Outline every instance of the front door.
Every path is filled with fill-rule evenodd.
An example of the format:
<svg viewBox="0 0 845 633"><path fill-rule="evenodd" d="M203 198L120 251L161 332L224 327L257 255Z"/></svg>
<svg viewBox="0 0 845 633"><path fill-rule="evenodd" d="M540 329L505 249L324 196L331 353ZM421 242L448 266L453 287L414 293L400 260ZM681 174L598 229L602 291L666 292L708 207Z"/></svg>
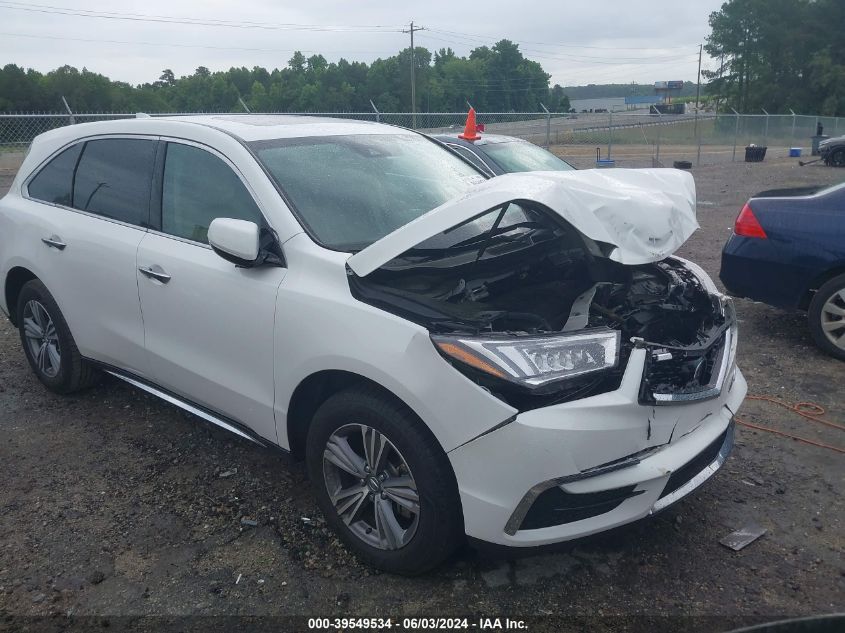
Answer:
<svg viewBox="0 0 845 633"><path fill-rule="evenodd" d="M151 379L163 388L247 426L260 435L275 442L273 333L277 292L286 270L275 265L250 269L240 268L216 255L207 244L208 225L218 216L266 223L254 199L232 165L209 149L184 143L168 142L162 171L159 231L148 232L138 248L138 283Z"/></svg>

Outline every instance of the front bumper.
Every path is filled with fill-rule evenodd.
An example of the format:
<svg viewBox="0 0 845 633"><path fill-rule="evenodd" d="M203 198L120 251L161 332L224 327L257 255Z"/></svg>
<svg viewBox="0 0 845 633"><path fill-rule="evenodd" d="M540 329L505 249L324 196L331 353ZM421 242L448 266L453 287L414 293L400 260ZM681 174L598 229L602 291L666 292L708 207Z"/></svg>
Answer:
<svg viewBox="0 0 845 633"><path fill-rule="evenodd" d="M732 445L732 419L747 393L746 381L732 361L717 398L668 406L643 406L638 400L646 353L644 349L634 349L618 391L522 413L513 422L448 453L458 481L467 535L484 541L509 546L535 546L579 538L640 519L659 510L688 494L719 469ZM574 519L540 528L526 518L543 493L549 490L560 497L547 503L554 512L569 499L584 499L592 511L559 514Z"/></svg>

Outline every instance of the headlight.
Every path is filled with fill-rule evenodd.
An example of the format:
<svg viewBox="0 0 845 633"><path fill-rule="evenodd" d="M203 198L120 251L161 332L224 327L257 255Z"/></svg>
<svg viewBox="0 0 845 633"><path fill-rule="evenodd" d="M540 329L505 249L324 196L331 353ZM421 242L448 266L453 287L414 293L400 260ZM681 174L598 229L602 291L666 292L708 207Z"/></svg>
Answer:
<svg viewBox="0 0 845 633"><path fill-rule="evenodd" d="M472 337L441 335L432 335L432 340L441 352L448 357L480 371L504 380L517 383L532 389L557 381L614 368L619 361L620 333L606 327L576 334L558 334L539 336L509 337Z"/></svg>

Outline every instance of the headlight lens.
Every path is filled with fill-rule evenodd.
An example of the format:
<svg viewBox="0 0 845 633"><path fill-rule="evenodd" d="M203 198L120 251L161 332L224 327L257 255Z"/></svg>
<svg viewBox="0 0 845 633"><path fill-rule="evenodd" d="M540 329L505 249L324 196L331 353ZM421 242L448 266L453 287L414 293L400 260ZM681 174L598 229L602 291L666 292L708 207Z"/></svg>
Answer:
<svg viewBox="0 0 845 633"><path fill-rule="evenodd" d="M576 334L558 334L538 336L510 337L469 337L445 335L433 335L432 340L441 352L449 357L485 373L532 388L536 388L557 381L614 368L619 362L620 332L606 328L602 328Z"/></svg>

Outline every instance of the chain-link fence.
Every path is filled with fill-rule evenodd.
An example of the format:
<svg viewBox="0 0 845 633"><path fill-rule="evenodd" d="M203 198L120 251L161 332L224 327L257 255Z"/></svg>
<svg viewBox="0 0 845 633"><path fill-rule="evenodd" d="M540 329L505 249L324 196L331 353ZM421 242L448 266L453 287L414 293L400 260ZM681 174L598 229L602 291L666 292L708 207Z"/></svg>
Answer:
<svg viewBox="0 0 845 633"><path fill-rule="evenodd" d="M677 161L687 161L696 166L744 159L745 147L752 144L768 147L767 156L775 158L788 155L789 148L800 147L805 155L810 153L811 139L820 123L829 137L845 134L845 121L838 118L807 115L731 114L715 114L709 113L670 115L642 112L615 112L564 114L544 112L510 113L478 113L477 121L484 126L484 132L518 137L546 147L580 167L594 166L598 160L624 167L671 166ZM65 125L136 116L128 113L0 114L0 153L24 149L39 133ZM412 128L428 133L452 133L463 129L467 113L382 113L374 111L359 113L285 113L291 114L368 120ZM185 114L156 115L151 116L181 116Z"/></svg>

